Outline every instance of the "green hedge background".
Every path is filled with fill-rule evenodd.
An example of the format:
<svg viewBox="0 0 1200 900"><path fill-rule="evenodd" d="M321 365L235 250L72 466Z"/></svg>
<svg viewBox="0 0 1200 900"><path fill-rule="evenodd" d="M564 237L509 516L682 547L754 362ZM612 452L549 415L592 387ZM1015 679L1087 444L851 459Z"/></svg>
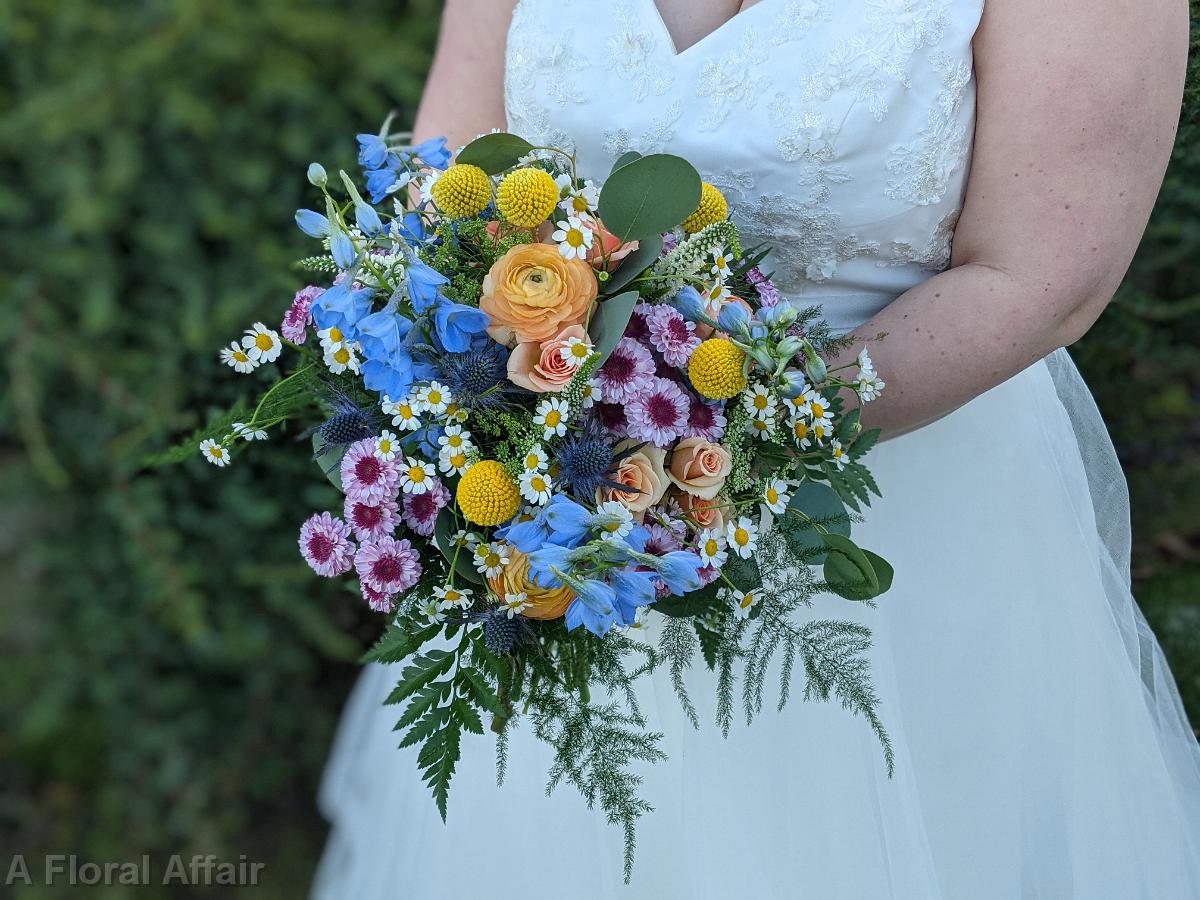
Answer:
<svg viewBox="0 0 1200 900"><path fill-rule="evenodd" d="M436 31L437 0L256 0L123 0L115 2L0 0L0 307L8 324L0 423L0 850L30 854L77 852L83 860L127 859L145 853L243 855L269 863L258 897L301 897L325 833L312 799L339 710L357 670L354 660L376 626L356 600L308 574L295 549L295 528L311 510L334 500L301 453L253 453L219 478L199 459L165 473L140 471L137 461L235 398L246 382L218 377L214 350L256 317L276 321L299 283L287 264L309 249L290 216L309 195L302 171L311 159L352 168L355 131L370 130L393 105L411 120ZM1118 299L1075 353L1110 421L1134 493L1139 595L1171 658L1193 716L1200 722L1200 185L1199 79L1193 77L1175 158L1145 242ZM61 889L24 889L23 897L75 896ZM170 896L226 896L228 892L177 889Z"/></svg>

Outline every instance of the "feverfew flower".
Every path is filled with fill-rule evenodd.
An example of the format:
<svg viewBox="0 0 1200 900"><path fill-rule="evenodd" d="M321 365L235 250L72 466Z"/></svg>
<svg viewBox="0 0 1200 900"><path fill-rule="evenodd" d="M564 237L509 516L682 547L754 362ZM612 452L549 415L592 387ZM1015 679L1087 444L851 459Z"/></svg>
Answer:
<svg viewBox="0 0 1200 900"><path fill-rule="evenodd" d="M619 541L631 533L634 524L631 510L623 504L615 500L609 500L598 505L596 514L592 519L593 527L598 527L602 540Z"/></svg>
<svg viewBox="0 0 1200 900"><path fill-rule="evenodd" d="M593 346L590 341L576 337L570 337L559 351L561 360L573 368L577 368L589 359L594 351Z"/></svg>
<svg viewBox="0 0 1200 900"><path fill-rule="evenodd" d="M776 419L772 416L767 418L753 418L747 421L745 429L748 433L755 435L759 439L765 441L770 439L774 436L776 424Z"/></svg>
<svg viewBox="0 0 1200 900"><path fill-rule="evenodd" d="M704 529L698 536L698 542L697 549L704 566L718 569L724 565L728 557L726 550L726 538L718 529Z"/></svg>
<svg viewBox="0 0 1200 900"><path fill-rule="evenodd" d="M590 408L596 403L602 401L603 397L602 390L594 380L589 380L583 386L581 397L581 405L584 410Z"/></svg>
<svg viewBox="0 0 1200 900"><path fill-rule="evenodd" d="M478 534L463 529L458 531L449 538L449 549L453 550L456 549L466 550L472 552L481 545L482 540Z"/></svg>
<svg viewBox="0 0 1200 900"><path fill-rule="evenodd" d="M305 560L316 573L325 577L335 577L350 571L355 553L355 546L350 540L350 527L342 520L324 512L311 516L302 526L298 541L300 550Z"/></svg>
<svg viewBox="0 0 1200 900"><path fill-rule="evenodd" d="M245 374L253 371L259 364L257 360L250 357L237 341L233 341L228 348L222 348L220 352L221 361L233 368L238 373Z"/></svg>
<svg viewBox="0 0 1200 900"><path fill-rule="evenodd" d="M252 327L246 331L242 341L242 346L250 358L260 363L270 363L275 361L279 356L282 350L282 343L277 332L268 328L261 322L256 322Z"/></svg>
<svg viewBox="0 0 1200 900"><path fill-rule="evenodd" d="M426 616L430 624L439 624L445 621L446 618L443 606L435 599L430 599L423 604L420 608L422 613Z"/></svg>
<svg viewBox="0 0 1200 900"><path fill-rule="evenodd" d="M227 448L217 441L213 439L207 439L201 442L199 449L204 458L210 463L219 467L225 467L231 460L231 456Z"/></svg>
<svg viewBox="0 0 1200 900"><path fill-rule="evenodd" d="M392 425L404 431L417 431L422 425L419 414L420 408L419 403L415 396L411 395L397 402L385 396L381 404L381 408L384 414L392 416Z"/></svg>
<svg viewBox="0 0 1200 900"><path fill-rule="evenodd" d="M434 595L442 609L457 608L468 608L472 602L472 591L467 588L457 588L450 585L435 588Z"/></svg>
<svg viewBox="0 0 1200 900"><path fill-rule="evenodd" d="M624 404L644 388L648 378L654 374L656 366L649 349L630 337L623 337L609 357L597 371L594 379L604 393L604 402L611 404Z"/></svg>
<svg viewBox="0 0 1200 900"><path fill-rule="evenodd" d="M521 494L528 502L541 506L549 502L552 495L553 483L549 475L536 471L524 471L518 481Z"/></svg>
<svg viewBox="0 0 1200 900"><path fill-rule="evenodd" d="M381 593L394 594L408 590L419 580L421 569L418 554L407 539L396 540L390 537L385 537L376 541L361 543L354 557L354 565L363 584Z"/></svg>
<svg viewBox="0 0 1200 900"><path fill-rule="evenodd" d="M394 460L400 448L396 434L390 431L385 429L375 441L375 456L381 460L389 462Z"/></svg>
<svg viewBox="0 0 1200 900"><path fill-rule="evenodd" d="M729 522L726 527L726 535L729 548L741 558L748 559L757 548L758 532L758 526L747 517L743 516L734 521Z"/></svg>
<svg viewBox="0 0 1200 900"><path fill-rule="evenodd" d="M516 615L522 613L531 606L527 598L527 592L520 592L518 593L506 593L504 597L503 606L508 618L511 619Z"/></svg>
<svg viewBox="0 0 1200 900"><path fill-rule="evenodd" d="M733 255L724 248L720 247L716 247L711 250L712 258L712 265L709 272L723 282L730 276L730 266L733 261Z"/></svg>
<svg viewBox="0 0 1200 900"><path fill-rule="evenodd" d="M804 413L807 417L811 428L822 426L827 430L832 427L831 414L829 402L822 394L815 390L809 390L802 395L804 400Z"/></svg>
<svg viewBox="0 0 1200 900"><path fill-rule="evenodd" d="M777 478L766 485L763 495L763 504L775 515L783 514L790 499L790 486L788 482Z"/></svg>
<svg viewBox="0 0 1200 900"><path fill-rule="evenodd" d="M859 372L856 382L856 390L861 402L865 403L878 398L886 384L874 371L864 369Z"/></svg>
<svg viewBox="0 0 1200 900"><path fill-rule="evenodd" d="M593 231L584 225L578 217L571 215L552 232L551 239L557 242L560 254L567 259L586 259L591 249L593 241Z"/></svg>
<svg viewBox="0 0 1200 900"><path fill-rule="evenodd" d="M236 422L232 424L232 430L233 434L247 441L267 440L268 435L265 430L251 427L245 423Z"/></svg>
<svg viewBox="0 0 1200 900"><path fill-rule="evenodd" d="M337 326L324 329L318 330L317 335L320 345L327 355L332 350L336 350L348 342L344 333Z"/></svg>
<svg viewBox="0 0 1200 900"><path fill-rule="evenodd" d="M526 472L536 472L545 471L548 464L548 458L544 449L541 444L535 444L526 454L523 461L523 467Z"/></svg>
<svg viewBox="0 0 1200 900"><path fill-rule="evenodd" d="M409 456L406 460L406 464L400 468L400 487L403 493L421 495L432 489L433 485L437 482L434 465L415 457Z"/></svg>
<svg viewBox="0 0 1200 900"><path fill-rule="evenodd" d="M510 562L508 545L502 542L492 542L487 544L482 544L475 550L474 561L477 570L487 578L495 578L499 576Z"/></svg>
<svg viewBox="0 0 1200 900"><path fill-rule="evenodd" d="M599 198L599 191L594 182L590 180L585 180L582 187L576 187L573 182L569 173L562 173L555 178L555 183L559 187L561 199L559 207L570 216L592 213L597 209Z"/></svg>
<svg viewBox="0 0 1200 900"><path fill-rule="evenodd" d="M469 457L467 451L460 449L453 449L449 447L442 447L439 452L438 467L443 474L452 475L462 475L469 466Z"/></svg>
<svg viewBox="0 0 1200 900"><path fill-rule="evenodd" d="M830 441L830 446L832 461L839 471L843 470L850 460L839 440L835 439Z"/></svg>
<svg viewBox="0 0 1200 900"><path fill-rule="evenodd" d="M776 398L766 386L761 384L754 384L741 395L742 405L751 416L757 419L773 419L778 411L778 404Z"/></svg>
<svg viewBox="0 0 1200 900"><path fill-rule="evenodd" d="M356 346L344 341L335 347L326 348L323 357L323 361L329 370L334 374L341 374L348 370L355 374L359 374L361 362Z"/></svg>
<svg viewBox="0 0 1200 900"><path fill-rule="evenodd" d="M468 453L474 446L471 440L472 436L470 432L464 430L462 424L453 424L445 427L438 439L438 443L441 449L438 453L447 453L452 454L457 452Z"/></svg>
<svg viewBox="0 0 1200 900"><path fill-rule="evenodd" d="M340 465L340 470L343 489L347 497L370 503L376 503L395 497L398 488L399 474L395 463L382 460L375 456L375 439L366 438L349 445Z"/></svg>
<svg viewBox="0 0 1200 900"><path fill-rule="evenodd" d="M701 342L695 331L694 323L687 321L678 310L668 304L659 304L651 307L645 316L650 343L662 354L665 362L669 365L679 367L686 366L689 358Z"/></svg>
<svg viewBox="0 0 1200 900"><path fill-rule="evenodd" d="M373 541L392 534L400 521L398 507L394 499L386 498L376 503L369 503L347 497L344 504L344 516L353 531L356 538L361 541Z"/></svg>
<svg viewBox="0 0 1200 900"><path fill-rule="evenodd" d="M567 419L569 412L569 404L565 401L558 398L549 398L541 401L535 409L534 423L543 426L543 439L566 435Z"/></svg>
<svg viewBox="0 0 1200 900"><path fill-rule="evenodd" d="M743 592L739 590L726 591L727 597L732 603L736 615L741 619L748 619L753 608L760 601L760 595L757 591Z"/></svg>
<svg viewBox="0 0 1200 900"><path fill-rule="evenodd" d="M430 489L422 493L407 493L403 495L401 518L414 532L423 537L430 537L433 533L439 513L450 502L451 496L449 491L439 479L434 479Z"/></svg>
<svg viewBox="0 0 1200 900"><path fill-rule="evenodd" d="M643 391L626 401L626 417L630 436L637 440L650 442L659 447L667 447L682 434L689 421L690 401L677 382L651 375Z"/></svg>
<svg viewBox="0 0 1200 900"><path fill-rule="evenodd" d="M417 390L416 401L421 411L427 411L436 415L441 415L445 413L453 399L452 395L448 388L436 381L433 381Z"/></svg>

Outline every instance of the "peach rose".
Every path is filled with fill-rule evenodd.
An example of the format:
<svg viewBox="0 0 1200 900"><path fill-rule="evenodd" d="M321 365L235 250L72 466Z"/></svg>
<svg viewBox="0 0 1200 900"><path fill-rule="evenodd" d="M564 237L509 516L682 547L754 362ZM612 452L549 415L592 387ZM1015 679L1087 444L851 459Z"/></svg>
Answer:
<svg viewBox="0 0 1200 900"><path fill-rule="evenodd" d="M529 618L546 620L561 618L565 613L567 608L575 598L574 592L564 585L554 589L543 588L530 577L528 556L510 545L508 551L510 561L498 576L488 579L488 584L501 600L506 593L525 593L529 606L521 614Z"/></svg>
<svg viewBox="0 0 1200 900"><path fill-rule="evenodd" d="M676 498L678 503L686 518L695 526L696 530L702 530L710 528L723 531L726 524L726 510L729 500L723 496L718 496L708 500L702 499L694 495L680 491Z"/></svg>
<svg viewBox="0 0 1200 900"><path fill-rule="evenodd" d="M665 449L648 445L622 459L610 480L627 487L628 491L604 486L597 490L597 503L615 500L628 508L635 514L635 518L641 521L645 511L660 500L669 484L669 479L664 469ZM620 451L638 443L631 441L625 441L617 445L616 450Z"/></svg>
<svg viewBox="0 0 1200 900"><path fill-rule="evenodd" d="M704 500L711 500L720 492L732 467L731 453L724 447L697 436L680 441L673 451L668 476L682 491Z"/></svg>
<svg viewBox="0 0 1200 900"><path fill-rule="evenodd" d="M623 259L639 247L639 242L635 240L623 244L618 237L610 232L597 220L585 218L584 223L593 233L593 244L588 256L588 262L597 269L605 268L610 272L614 271ZM604 264L607 257L607 265Z"/></svg>
<svg viewBox="0 0 1200 900"><path fill-rule="evenodd" d="M739 304L753 317L754 311L744 299L732 295L721 300L710 300L706 306L706 314L715 321L718 317L721 308L728 303L735 302ZM706 339L714 333L715 329L711 326L701 322L695 322L695 334L702 339Z"/></svg>
<svg viewBox="0 0 1200 900"><path fill-rule="evenodd" d="M500 343L511 346L514 341L547 341L569 326L583 324L591 311L598 292L598 282L592 269L584 260L563 258L556 246L540 243L515 245L495 262L483 280L480 307L490 318L488 333Z"/></svg>
<svg viewBox="0 0 1200 900"><path fill-rule="evenodd" d="M565 329L549 342L520 342L510 355L507 368L509 379L514 383L529 390L540 393L561 391L571 380L577 369L564 360L560 352L572 337L588 342L588 338L582 325L574 325Z"/></svg>

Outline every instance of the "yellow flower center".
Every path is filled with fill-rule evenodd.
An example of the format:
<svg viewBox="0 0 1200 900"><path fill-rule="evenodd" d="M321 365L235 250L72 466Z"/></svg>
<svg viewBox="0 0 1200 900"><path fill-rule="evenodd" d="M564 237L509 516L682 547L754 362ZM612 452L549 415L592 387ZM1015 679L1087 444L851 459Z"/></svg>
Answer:
<svg viewBox="0 0 1200 900"><path fill-rule="evenodd" d="M756 410L762 411L767 409L769 401L767 396L759 394L754 396L753 405Z"/></svg>
<svg viewBox="0 0 1200 900"><path fill-rule="evenodd" d="M405 403L398 408L398 415L405 420L413 418L414 414L410 406Z"/></svg>
<svg viewBox="0 0 1200 900"><path fill-rule="evenodd" d="M750 536L748 531L743 528L736 528L734 535L734 541L740 546L746 546L749 542Z"/></svg>
<svg viewBox="0 0 1200 900"><path fill-rule="evenodd" d="M413 466L408 469L408 474L409 480L415 483L420 483L424 481L426 477L426 474L423 468L418 466Z"/></svg>
<svg viewBox="0 0 1200 900"><path fill-rule="evenodd" d="M705 555L711 557L715 557L719 550L719 545L715 539L709 538L704 545Z"/></svg>
<svg viewBox="0 0 1200 900"><path fill-rule="evenodd" d="M584 237L581 231L577 229L570 229L566 235L565 241L571 248L580 248L584 243Z"/></svg>
<svg viewBox="0 0 1200 900"><path fill-rule="evenodd" d="M572 199L572 208L577 212L586 212L589 208L586 198L581 195L575 195Z"/></svg>
<svg viewBox="0 0 1200 900"><path fill-rule="evenodd" d="M555 409L551 409L546 413L545 420L546 427L551 428L557 427L562 421L561 413Z"/></svg>
<svg viewBox="0 0 1200 900"><path fill-rule="evenodd" d="M332 327L329 331L329 339L333 342L341 343L344 339L343 333L336 327Z"/></svg>
<svg viewBox="0 0 1200 900"><path fill-rule="evenodd" d="M457 449L463 445L463 438L459 435L449 435L447 441L448 446Z"/></svg>
<svg viewBox="0 0 1200 900"><path fill-rule="evenodd" d="M769 487L766 492L766 496L768 503L773 504L777 503L779 499L779 494L773 487Z"/></svg>
<svg viewBox="0 0 1200 900"><path fill-rule="evenodd" d="M262 351L269 351L275 345L270 335L263 333L256 334L255 343L256 347Z"/></svg>
<svg viewBox="0 0 1200 900"><path fill-rule="evenodd" d="M220 459L224 456L224 449L221 447L211 447L208 452L215 458Z"/></svg>
<svg viewBox="0 0 1200 900"><path fill-rule="evenodd" d="M530 480L531 484L535 492L541 493L547 491L547 486L545 481L542 477L538 476Z"/></svg>
<svg viewBox="0 0 1200 900"><path fill-rule="evenodd" d="M236 350L233 354L233 358L240 363L245 363L250 362L249 358L247 354L241 350Z"/></svg>
<svg viewBox="0 0 1200 900"><path fill-rule="evenodd" d="M428 403L435 406L442 404L442 395L439 391L431 390L427 396Z"/></svg>
<svg viewBox="0 0 1200 900"><path fill-rule="evenodd" d="M740 607L744 609L751 607L754 602L754 595L751 593L746 593L740 602Z"/></svg>
<svg viewBox="0 0 1200 900"><path fill-rule="evenodd" d="M452 454L449 458L451 465L455 468L463 468L466 464L466 455L462 453L458 453L456 454Z"/></svg>
<svg viewBox="0 0 1200 900"><path fill-rule="evenodd" d="M341 365L345 365L349 363L351 357L348 349L343 346L336 351L333 355L334 360Z"/></svg>
<svg viewBox="0 0 1200 900"><path fill-rule="evenodd" d="M579 342L571 346L571 355L580 360L585 360L589 357L591 352L586 344ZM585 396L590 393L590 387L585 389Z"/></svg>
<svg viewBox="0 0 1200 900"><path fill-rule="evenodd" d="M536 454L528 454L525 461L525 467L528 469L535 469L539 467L541 463L540 457Z"/></svg>
<svg viewBox="0 0 1200 900"><path fill-rule="evenodd" d="M809 430L807 423L797 422L794 427L795 433L797 438L802 440L807 437Z"/></svg>
<svg viewBox="0 0 1200 900"><path fill-rule="evenodd" d="M501 557L496 552L489 552L486 557L485 562L488 568L493 568L500 565L501 561Z"/></svg>
<svg viewBox="0 0 1200 900"><path fill-rule="evenodd" d="M825 415L825 408L819 401L812 401L811 407L814 418L823 418Z"/></svg>
<svg viewBox="0 0 1200 900"><path fill-rule="evenodd" d="M385 439L381 439L378 446L381 453L387 454L392 452L392 441Z"/></svg>

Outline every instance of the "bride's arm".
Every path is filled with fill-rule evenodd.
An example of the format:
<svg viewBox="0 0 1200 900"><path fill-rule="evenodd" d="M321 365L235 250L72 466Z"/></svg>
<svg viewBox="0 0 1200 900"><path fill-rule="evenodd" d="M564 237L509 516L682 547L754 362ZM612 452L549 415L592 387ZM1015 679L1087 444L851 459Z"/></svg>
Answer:
<svg viewBox="0 0 1200 900"><path fill-rule="evenodd" d="M414 140L419 140L445 135L452 151L481 133L505 126L503 83L506 37L516 0L445 0L435 55L413 126Z"/></svg>
<svg viewBox="0 0 1200 900"><path fill-rule="evenodd" d="M1187 53L1188 13L1186 0L988 0L974 45L979 97L975 146L965 205L953 244L952 268L904 294L856 332L865 338L887 331L888 337L869 348L888 389L864 410L864 421L891 437L931 422L1006 379L1056 349L1078 340L1098 317L1119 284L1138 245L1168 162L1178 118Z"/></svg>

